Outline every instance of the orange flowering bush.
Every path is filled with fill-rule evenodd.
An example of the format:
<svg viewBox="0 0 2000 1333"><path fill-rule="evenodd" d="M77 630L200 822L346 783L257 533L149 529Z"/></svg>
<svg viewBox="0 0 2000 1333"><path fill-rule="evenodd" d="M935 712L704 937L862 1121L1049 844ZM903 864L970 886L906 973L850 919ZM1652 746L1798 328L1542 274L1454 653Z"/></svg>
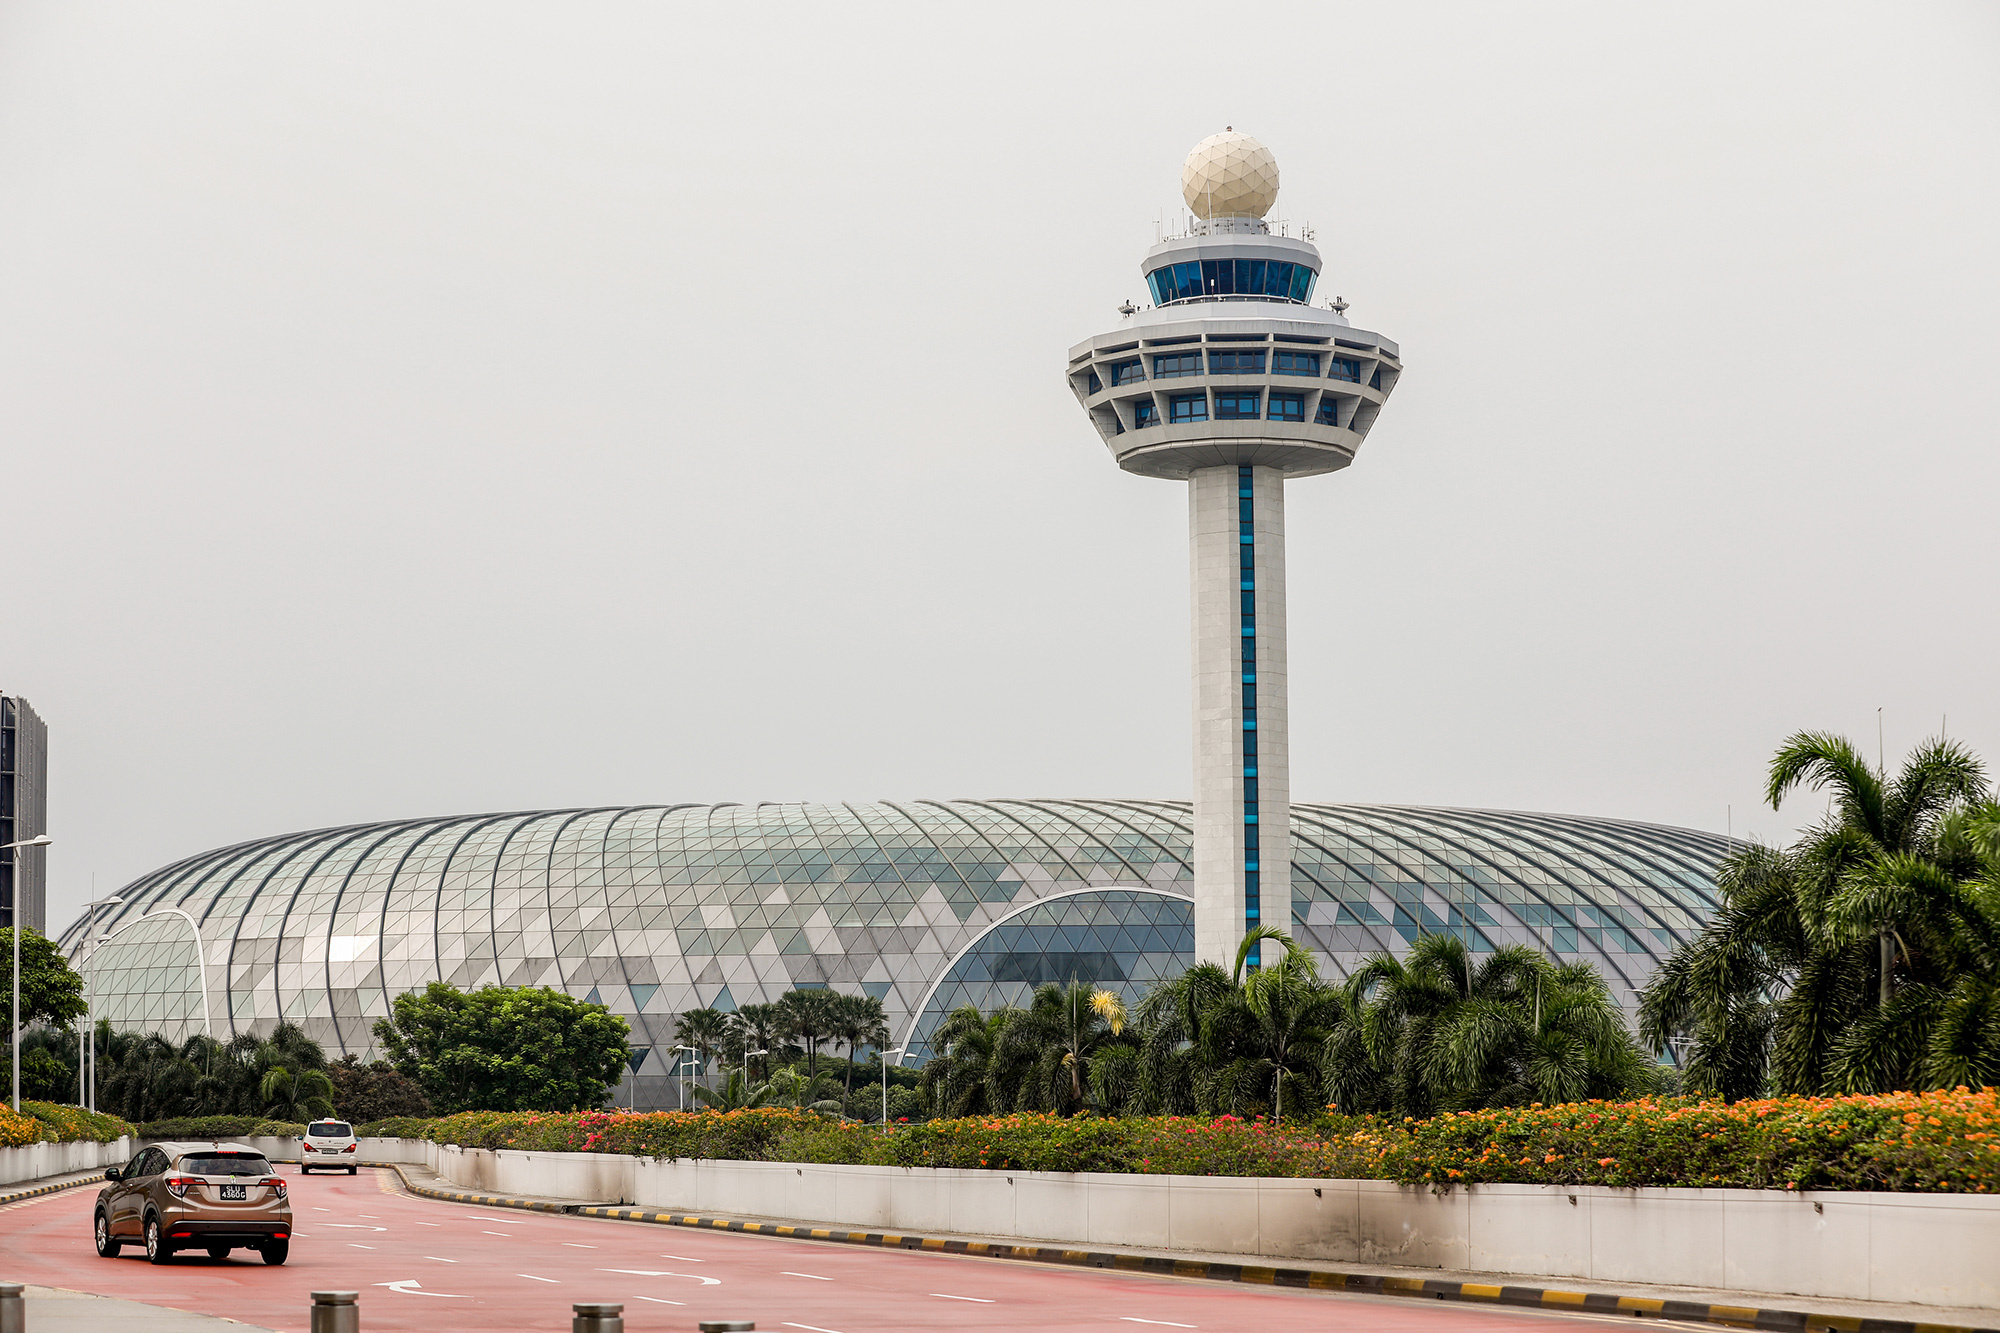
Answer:
<svg viewBox="0 0 2000 1333"><path fill-rule="evenodd" d="M388 1121L361 1128L367 1134L395 1133L470 1147L619 1153L648 1156L987 1169L1390 1180L1442 1189L1483 1183L1991 1192L2000 1187L2000 1095L1992 1089L1727 1102L1668 1099L1503 1108L1400 1121L1333 1113L1276 1125L1261 1117L1064 1117L1040 1113L930 1121L894 1127L893 1131L789 1109L647 1113L468 1113L431 1120Z"/></svg>

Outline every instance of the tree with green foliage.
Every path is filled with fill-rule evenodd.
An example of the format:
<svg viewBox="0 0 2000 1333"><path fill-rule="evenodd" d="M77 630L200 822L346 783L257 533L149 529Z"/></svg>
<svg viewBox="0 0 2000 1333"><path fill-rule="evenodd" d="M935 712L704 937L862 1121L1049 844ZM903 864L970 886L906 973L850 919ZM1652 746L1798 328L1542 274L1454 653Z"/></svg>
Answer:
<svg viewBox="0 0 2000 1333"><path fill-rule="evenodd" d="M378 1044L398 1071L415 1081L440 1114L469 1110L570 1110L600 1107L623 1075L629 1054L629 1025L602 1005L589 1003L550 988L486 986L468 993L436 980L422 991L404 993L391 1002L391 1015L374 1023Z"/></svg>
<svg viewBox="0 0 2000 1333"><path fill-rule="evenodd" d="M419 1087L383 1059L363 1065L357 1056L351 1054L327 1067L326 1074L332 1082L335 1114L353 1123L366 1123L393 1117L429 1117L433 1109Z"/></svg>
<svg viewBox="0 0 2000 1333"><path fill-rule="evenodd" d="M65 1032L86 1012L82 977L70 967L58 944L32 929L24 928L20 939L22 1025L40 1022ZM0 1030L10 1034L15 1024L13 1005L14 974L13 969L14 931L11 927L0 929L0 1019L6 1024Z"/></svg>
<svg viewBox="0 0 2000 1333"><path fill-rule="evenodd" d="M1713 921L1666 960L1642 997L1641 1035L1658 1048L1686 1044L1685 1083L1690 1089L1735 1100L1767 1093L1869 1092L1979 1085L2000 1080L2000 807L1990 798L1982 762L1964 747L1939 737L1917 747L1894 775L1866 761L1853 743L1828 733L1800 732L1783 742L1769 767L1765 796L1775 810L1795 790L1825 791L1830 812L1785 849L1752 844L1727 857L1716 874L1724 905Z"/></svg>
<svg viewBox="0 0 2000 1333"><path fill-rule="evenodd" d="M859 1049L865 1045L872 1045L879 1051L885 1049L889 1036L886 1011L880 999L872 996L836 993L829 1037L838 1045L844 1045L848 1051L845 1075L844 1099L851 1100L853 1093L853 1077Z"/></svg>

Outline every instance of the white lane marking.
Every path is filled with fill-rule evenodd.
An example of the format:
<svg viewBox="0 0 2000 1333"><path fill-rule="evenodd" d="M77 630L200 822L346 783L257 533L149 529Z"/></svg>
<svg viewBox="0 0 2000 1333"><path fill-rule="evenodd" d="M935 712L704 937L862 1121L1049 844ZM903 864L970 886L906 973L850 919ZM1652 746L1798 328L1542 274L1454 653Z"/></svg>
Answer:
<svg viewBox="0 0 2000 1333"><path fill-rule="evenodd" d="M639 1300L657 1303L669 1304L678 1306L682 1306L686 1303L659 1298L655 1298L641 1295L635 1298Z"/></svg>
<svg viewBox="0 0 2000 1333"><path fill-rule="evenodd" d="M1148 1319L1138 1317L1126 1316L1120 1319L1126 1322L1134 1322L1152 1325L1159 1325L1186 1328L1195 1328L1199 1326L1171 1321Z"/></svg>
<svg viewBox="0 0 2000 1333"><path fill-rule="evenodd" d="M834 1279L822 1276L788 1271L781 1271L781 1275L808 1278L813 1280L830 1281Z"/></svg>
<svg viewBox="0 0 2000 1333"><path fill-rule="evenodd" d="M357 1216L370 1219L371 1220L379 1220L379 1218L374 1215L357 1214Z"/></svg>
<svg viewBox="0 0 2000 1333"><path fill-rule="evenodd" d="M566 1247L585 1248L599 1248L593 1245L571 1242L560 1243Z"/></svg>
<svg viewBox="0 0 2000 1333"><path fill-rule="evenodd" d="M332 1209L314 1206L314 1210L317 1211L331 1212Z"/></svg>
<svg viewBox="0 0 2000 1333"><path fill-rule="evenodd" d="M444 1262L450 1264L455 1264L460 1261L434 1256L422 1256L428 1259L439 1262Z"/></svg>
<svg viewBox="0 0 2000 1333"><path fill-rule="evenodd" d="M661 1254L660 1257L665 1257L678 1260L683 1262L700 1263L707 1262L704 1260L683 1256L668 1254Z"/></svg>
<svg viewBox="0 0 2000 1333"><path fill-rule="evenodd" d="M807 1330L811 1333L838 1333L838 1331L825 1329L819 1327L786 1321L783 1326Z"/></svg>
<svg viewBox="0 0 2000 1333"><path fill-rule="evenodd" d="M419 1281L414 1279L391 1282L378 1283L370 1285L384 1287L406 1294L418 1294L453 1299L471 1299L472 1296L423 1290Z"/></svg>
<svg viewBox="0 0 2000 1333"><path fill-rule="evenodd" d="M350 1243L350 1248L360 1248L373 1250L376 1247L355 1243Z"/></svg>
<svg viewBox="0 0 2000 1333"><path fill-rule="evenodd" d="M468 1220L510 1225L517 1224L517 1219L504 1219L475 1216L471 1216Z"/></svg>
<svg viewBox="0 0 2000 1333"><path fill-rule="evenodd" d="M934 1297L982 1303L996 1303L994 1299L962 1296L940 1293L929 1293Z"/></svg>
<svg viewBox="0 0 2000 1333"><path fill-rule="evenodd" d="M501 1233L488 1230L490 1231L482 1231L483 1234L498 1236L505 1238L511 1238L511 1233Z"/></svg>
<svg viewBox="0 0 2000 1333"><path fill-rule="evenodd" d="M696 1281L705 1285L720 1285L721 1280L707 1277L654 1270L629 1270L608 1268L597 1271L644 1276L674 1276Z"/></svg>
<svg viewBox="0 0 2000 1333"><path fill-rule="evenodd" d="M553 1284L559 1284L558 1280L544 1278L528 1274L516 1274L516 1276L532 1280Z"/></svg>
<svg viewBox="0 0 2000 1333"><path fill-rule="evenodd" d="M415 1224L420 1225L434 1227L438 1227L442 1225L437 1223L419 1221Z"/></svg>
<svg viewBox="0 0 2000 1333"><path fill-rule="evenodd" d="M350 1224L328 1223L328 1227L340 1229L360 1229L378 1232L385 1232L387 1228L379 1226L373 1226L362 1224Z"/></svg>

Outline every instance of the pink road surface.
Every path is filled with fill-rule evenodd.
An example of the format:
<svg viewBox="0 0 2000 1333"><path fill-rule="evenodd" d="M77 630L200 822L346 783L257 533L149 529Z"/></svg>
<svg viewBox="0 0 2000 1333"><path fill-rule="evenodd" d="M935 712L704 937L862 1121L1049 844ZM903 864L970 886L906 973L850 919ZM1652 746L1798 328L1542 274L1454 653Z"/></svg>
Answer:
<svg viewBox="0 0 2000 1333"><path fill-rule="evenodd" d="M359 1289L362 1331L568 1330L573 1301L623 1301L627 1330L692 1330L699 1319L752 1319L762 1333L886 1333L905 1330L1004 1329L1141 1333L1145 1329L1370 1331L1537 1332L1523 1325L1576 1327L1576 1318L1397 1298L1356 1297L740 1235L442 1203L407 1195L391 1172L300 1178L287 1167L296 1228L288 1264L274 1268L241 1251L220 1262L196 1252L153 1267L135 1249L109 1261L95 1256L90 1235L96 1189L86 1187L22 1202L0 1212L0 1279L97 1293L305 1333L312 1289Z"/></svg>

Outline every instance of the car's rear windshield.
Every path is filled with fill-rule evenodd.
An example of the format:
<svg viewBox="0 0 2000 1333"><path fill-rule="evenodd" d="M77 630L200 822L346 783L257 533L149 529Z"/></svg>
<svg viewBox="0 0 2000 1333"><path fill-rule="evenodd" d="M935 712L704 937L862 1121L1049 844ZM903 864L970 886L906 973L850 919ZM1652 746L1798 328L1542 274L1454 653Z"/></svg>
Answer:
<svg viewBox="0 0 2000 1333"><path fill-rule="evenodd" d="M322 1137L344 1137L351 1134L351 1125L345 1122L331 1121L322 1121L309 1124L308 1131L310 1135Z"/></svg>
<svg viewBox="0 0 2000 1333"><path fill-rule="evenodd" d="M185 1173L205 1176L248 1175L259 1176L272 1174L272 1169L267 1159L261 1155L230 1153L189 1154L181 1159L180 1168Z"/></svg>

